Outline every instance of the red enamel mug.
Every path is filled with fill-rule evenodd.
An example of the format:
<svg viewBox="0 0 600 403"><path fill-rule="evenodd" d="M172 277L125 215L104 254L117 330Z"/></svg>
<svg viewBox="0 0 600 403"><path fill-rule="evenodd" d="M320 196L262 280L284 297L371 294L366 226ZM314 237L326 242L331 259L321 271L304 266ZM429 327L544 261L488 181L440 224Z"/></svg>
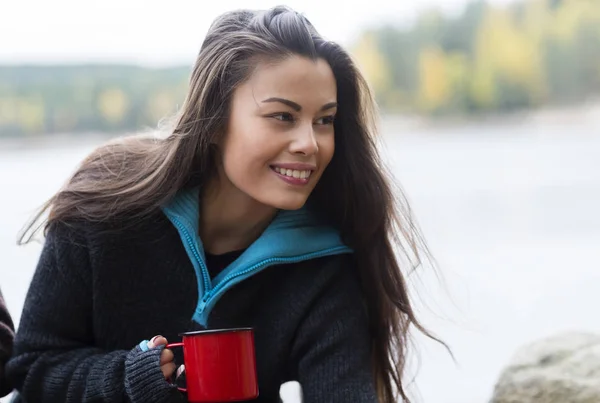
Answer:
<svg viewBox="0 0 600 403"><path fill-rule="evenodd" d="M256 365L254 337L254 332L252 328L206 330L182 333L182 342L169 344L165 348L182 347L185 369L186 389L179 388L182 392L186 392L188 401L192 403L202 403L233 402L256 399L259 395Z"/></svg>

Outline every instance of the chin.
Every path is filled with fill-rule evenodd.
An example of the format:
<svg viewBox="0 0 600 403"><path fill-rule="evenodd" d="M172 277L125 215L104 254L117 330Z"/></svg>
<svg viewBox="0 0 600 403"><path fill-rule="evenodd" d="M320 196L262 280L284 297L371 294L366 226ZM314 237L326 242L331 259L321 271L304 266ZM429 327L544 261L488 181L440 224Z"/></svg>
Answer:
<svg viewBox="0 0 600 403"><path fill-rule="evenodd" d="M302 208L306 204L307 198L300 198L296 197L296 198L283 199L267 201L265 203L277 209L282 210L297 210Z"/></svg>

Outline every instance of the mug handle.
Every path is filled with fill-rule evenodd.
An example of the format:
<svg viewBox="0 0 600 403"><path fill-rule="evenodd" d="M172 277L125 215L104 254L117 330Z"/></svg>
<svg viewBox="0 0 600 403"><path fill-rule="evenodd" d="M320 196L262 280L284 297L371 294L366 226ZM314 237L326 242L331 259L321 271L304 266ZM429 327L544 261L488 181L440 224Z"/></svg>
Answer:
<svg viewBox="0 0 600 403"><path fill-rule="evenodd" d="M166 349L170 349L176 347L183 347L184 343L180 342L176 343L167 344L165 347ZM177 387L178 390L182 392L187 393L187 389L185 388L183 388ZM171 383L170 381L169 383Z"/></svg>

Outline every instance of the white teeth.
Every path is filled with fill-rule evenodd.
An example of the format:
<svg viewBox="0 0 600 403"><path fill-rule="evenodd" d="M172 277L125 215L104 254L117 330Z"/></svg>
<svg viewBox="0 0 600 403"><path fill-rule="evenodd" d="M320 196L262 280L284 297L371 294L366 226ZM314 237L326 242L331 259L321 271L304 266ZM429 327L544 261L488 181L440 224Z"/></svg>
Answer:
<svg viewBox="0 0 600 403"><path fill-rule="evenodd" d="M311 171L312 170L294 170L286 169L278 167L273 167L276 172L281 174L287 176L295 178L306 179L310 177Z"/></svg>

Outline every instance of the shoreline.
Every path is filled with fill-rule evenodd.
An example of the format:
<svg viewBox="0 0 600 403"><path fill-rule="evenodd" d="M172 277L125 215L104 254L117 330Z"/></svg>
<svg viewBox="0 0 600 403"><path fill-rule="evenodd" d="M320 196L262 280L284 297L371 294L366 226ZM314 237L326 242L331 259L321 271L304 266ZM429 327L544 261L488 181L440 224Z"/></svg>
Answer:
<svg viewBox="0 0 600 403"><path fill-rule="evenodd" d="M469 116L465 115L456 116L434 117L415 115L386 114L382 112L381 117L382 128L389 124L402 127L427 131L441 129L458 129L468 127L484 125L492 125L500 127L518 124L549 125L556 124L560 125L569 124L587 124L600 127L600 97L576 104L561 106L549 106L504 113L492 113Z"/></svg>
<svg viewBox="0 0 600 403"><path fill-rule="evenodd" d="M60 133L44 135L14 137L0 137L0 152L39 149L46 149L71 147L78 147L88 145L92 143L101 143L122 135L127 133L114 133L89 132L85 133Z"/></svg>
<svg viewBox="0 0 600 403"><path fill-rule="evenodd" d="M444 117L435 118L417 115L391 114L380 113L379 126L382 133L393 132L395 136L410 136L414 137L435 135L440 129L454 131L482 126L508 127L521 124L535 126L588 126L593 129L597 127L600 134L600 98L582 104L559 107L548 107L502 114L490 114L468 117L464 116ZM101 143L121 136L138 133L134 131L128 131L107 133L95 131L88 132L64 133L0 137L0 152L19 150L25 149L29 150L39 148L63 148L71 145L75 147L92 143ZM139 133L148 130L140 129Z"/></svg>

